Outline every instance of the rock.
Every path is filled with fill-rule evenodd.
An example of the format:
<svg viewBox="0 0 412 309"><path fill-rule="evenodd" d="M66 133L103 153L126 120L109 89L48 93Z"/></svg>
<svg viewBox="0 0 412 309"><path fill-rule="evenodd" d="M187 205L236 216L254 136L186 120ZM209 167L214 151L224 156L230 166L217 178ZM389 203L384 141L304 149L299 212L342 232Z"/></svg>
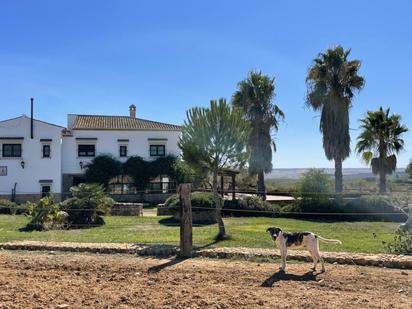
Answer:
<svg viewBox="0 0 412 309"><path fill-rule="evenodd" d="M404 271L402 271L401 274L404 275L408 276L408 273Z"/></svg>
<svg viewBox="0 0 412 309"><path fill-rule="evenodd" d="M62 309L69 308L71 307L67 304L60 304L55 307L58 309Z"/></svg>

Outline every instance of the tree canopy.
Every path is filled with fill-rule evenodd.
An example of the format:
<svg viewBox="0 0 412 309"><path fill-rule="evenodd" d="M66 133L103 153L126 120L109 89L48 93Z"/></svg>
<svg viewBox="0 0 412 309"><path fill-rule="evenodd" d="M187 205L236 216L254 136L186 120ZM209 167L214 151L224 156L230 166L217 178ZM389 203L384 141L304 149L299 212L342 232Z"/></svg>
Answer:
<svg viewBox="0 0 412 309"><path fill-rule="evenodd" d="M272 171L272 149L276 152L276 145L271 133L278 131L279 121L284 118L284 113L273 101L275 94L275 82L273 78L256 71L251 71L246 79L238 83L238 89L234 94L232 98L233 105L241 110L243 118L247 120L251 127L248 143L250 149L249 168L250 173L258 176L258 190L261 196L265 197L264 173L268 173Z"/></svg>
<svg viewBox="0 0 412 309"><path fill-rule="evenodd" d="M313 64L309 70L306 80L307 86L307 91L306 104L315 111L320 111L320 130L323 135L323 147L327 160L335 160L335 189L337 193L341 193L343 188L342 181L342 161L346 159L350 153L349 112L355 92L359 91L363 88L365 81L363 77L359 75L359 70L362 63L358 60L349 60L350 49L345 50L342 46L338 46L332 49L328 49L313 60Z"/></svg>
<svg viewBox="0 0 412 309"><path fill-rule="evenodd" d="M211 172L213 177L212 188L217 211L217 219L219 228L219 232L216 238L222 238L225 234L224 223L221 216L222 202L218 194L217 181L217 173L223 168L238 168L244 166L248 158L247 141L249 136L250 128L248 122L243 119L241 113L227 104L225 99L219 99L219 101L211 100L209 108L204 108L196 107L187 111L187 118L184 123L181 136L179 142L179 146L182 151L184 161L196 169L206 169Z"/></svg>
<svg viewBox="0 0 412 309"><path fill-rule="evenodd" d="M395 171L397 164L397 160L396 156L404 147L404 141L401 136L408 131L407 127L401 124L401 116L397 114L390 115L390 108L384 110L381 106L377 111L368 111L366 117L360 120L361 124L361 132L357 140L356 150L362 157L366 163L371 165L374 174L379 174L380 178L380 192L386 192L386 174L390 174Z"/></svg>

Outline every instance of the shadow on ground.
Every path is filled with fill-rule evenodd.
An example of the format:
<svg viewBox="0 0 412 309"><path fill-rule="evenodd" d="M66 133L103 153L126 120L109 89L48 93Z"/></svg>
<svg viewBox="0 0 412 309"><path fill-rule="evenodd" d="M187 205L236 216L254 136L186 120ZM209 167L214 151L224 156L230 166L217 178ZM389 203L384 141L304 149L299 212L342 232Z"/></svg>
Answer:
<svg viewBox="0 0 412 309"><path fill-rule="evenodd" d="M188 259L186 258L175 257L169 261L162 264L153 266L148 269L148 272L151 273L157 273L166 268L178 264Z"/></svg>
<svg viewBox="0 0 412 309"><path fill-rule="evenodd" d="M177 220L172 217L168 217L170 218L166 218L159 220L159 224L172 227L180 226L180 221ZM195 222L191 225L193 225L193 227L200 226L206 226L216 224L215 222L207 221L204 221L200 222Z"/></svg>
<svg viewBox="0 0 412 309"><path fill-rule="evenodd" d="M286 273L283 271L278 271L265 280L261 285L261 287L272 287L275 282L282 281L316 281L317 275L320 273L315 273L312 271L307 272L301 275L291 274Z"/></svg>

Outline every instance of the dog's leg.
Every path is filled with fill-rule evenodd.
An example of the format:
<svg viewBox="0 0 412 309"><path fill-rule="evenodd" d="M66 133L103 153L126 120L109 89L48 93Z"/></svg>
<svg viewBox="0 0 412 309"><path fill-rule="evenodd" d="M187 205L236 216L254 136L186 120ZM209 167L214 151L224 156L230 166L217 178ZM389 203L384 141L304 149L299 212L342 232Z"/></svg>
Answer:
<svg viewBox="0 0 412 309"><path fill-rule="evenodd" d="M319 243L317 239L316 238L315 252L317 260L319 260L321 264L321 272L325 272L324 261L322 257L320 256L319 247Z"/></svg>
<svg viewBox="0 0 412 309"><path fill-rule="evenodd" d="M311 269L314 271L316 271L316 267L318 262L318 259L313 249L314 248L309 248L309 252L312 258L313 262L313 267Z"/></svg>

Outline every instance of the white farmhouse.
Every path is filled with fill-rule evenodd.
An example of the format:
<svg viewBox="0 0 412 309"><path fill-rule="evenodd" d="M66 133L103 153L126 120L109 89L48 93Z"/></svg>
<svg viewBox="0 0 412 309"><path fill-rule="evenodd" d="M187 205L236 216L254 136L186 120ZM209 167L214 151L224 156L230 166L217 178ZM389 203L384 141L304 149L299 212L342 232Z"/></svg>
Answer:
<svg viewBox="0 0 412 309"><path fill-rule="evenodd" d="M139 156L147 160L151 160L161 156L170 155L178 156L180 152L177 144L181 129L180 126L152 121L136 118L136 107L132 104L129 108L129 116L84 115L68 114L68 128L64 131L63 138L63 159L62 163L63 185L63 191L67 192L70 187L83 181L84 167L88 163L96 156L102 154L109 154L123 162L130 156Z"/></svg>
<svg viewBox="0 0 412 309"><path fill-rule="evenodd" d="M178 140L181 130L180 126L136 118L136 107L132 104L129 108L129 116L85 115L69 114L67 128L34 119L25 115L12 119L0 121L0 197L11 198L14 194L16 201L36 200L51 192L59 201L63 195L68 193L71 186L76 185L84 180L85 166L96 156L100 154L109 154L121 161L126 161L129 156L139 156L147 160L151 160L166 155L179 155Z"/></svg>
<svg viewBox="0 0 412 309"><path fill-rule="evenodd" d="M62 186L61 178L62 154L61 152L62 140L61 134L63 127L38 120L22 115L22 116L4 121L0 121L0 147L1 151L0 160L0 195L10 198L15 191L17 201L36 200L39 196L47 194L51 191L59 200Z"/></svg>

